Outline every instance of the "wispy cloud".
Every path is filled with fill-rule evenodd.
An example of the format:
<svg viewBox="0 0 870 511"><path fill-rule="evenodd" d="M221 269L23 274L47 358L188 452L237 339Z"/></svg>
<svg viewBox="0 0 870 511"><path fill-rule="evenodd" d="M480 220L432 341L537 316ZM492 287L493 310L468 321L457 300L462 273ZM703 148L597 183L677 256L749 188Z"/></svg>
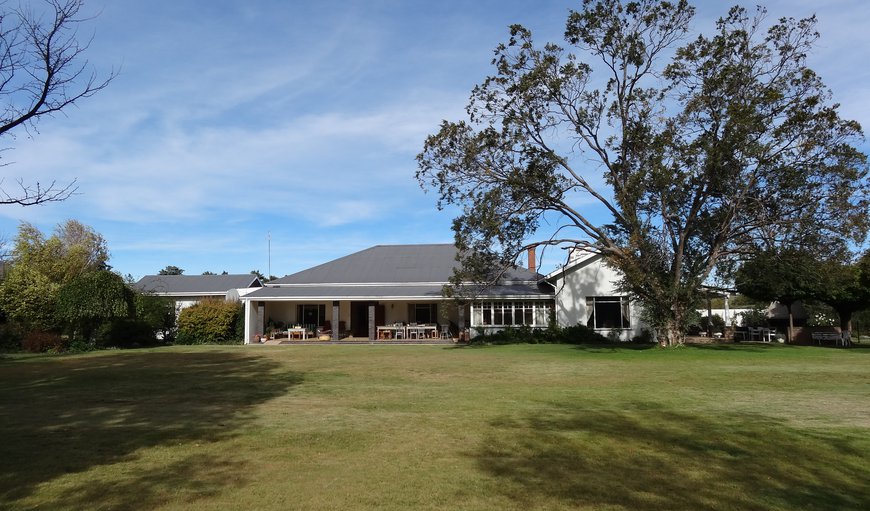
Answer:
<svg viewBox="0 0 870 511"><path fill-rule="evenodd" d="M275 272L298 270L376 243L442 242L451 240L450 221L456 211L436 212L434 196L424 194L413 177L423 140L443 119L460 120L471 87L490 72L491 49L506 38L508 24L520 21L534 30L539 41L560 39L566 10L577 7L576 1L545 2L530 9L527 2L352 2L332 0L285 2L139 2L118 0L106 4L94 24L96 35L88 56L100 71L121 64L123 72L109 88L62 115L41 123L38 135L1 141L15 149L2 154L8 182L18 176L43 182L77 180L81 193L68 201L39 208L0 208L0 232L13 233L19 218L36 222L45 230L70 217L82 220L107 236L119 270L140 274L174 264L196 271L266 269L265 234L273 231ZM870 9L861 2L768 1L772 16L819 14L822 39L810 62L833 90L845 116L870 124L866 61ZM702 2L698 28L709 28L726 7ZM577 165L589 166L579 155Z"/></svg>

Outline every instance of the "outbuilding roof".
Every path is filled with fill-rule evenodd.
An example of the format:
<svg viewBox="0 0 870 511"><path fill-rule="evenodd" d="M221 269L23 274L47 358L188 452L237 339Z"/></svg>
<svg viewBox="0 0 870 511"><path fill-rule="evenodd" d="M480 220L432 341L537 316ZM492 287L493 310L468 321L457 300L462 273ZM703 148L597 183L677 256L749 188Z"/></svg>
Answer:
<svg viewBox="0 0 870 511"><path fill-rule="evenodd" d="M235 274L231 275L147 275L133 285L139 291L161 295L174 296L206 296L210 295L217 296L225 295L229 290L256 287L261 287L262 283L256 275L248 274Z"/></svg>

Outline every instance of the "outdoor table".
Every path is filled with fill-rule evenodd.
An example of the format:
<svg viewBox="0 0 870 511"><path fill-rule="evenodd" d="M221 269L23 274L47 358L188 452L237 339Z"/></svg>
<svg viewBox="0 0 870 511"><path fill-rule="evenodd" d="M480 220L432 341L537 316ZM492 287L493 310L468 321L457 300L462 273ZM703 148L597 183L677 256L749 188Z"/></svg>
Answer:
<svg viewBox="0 0 870 511"><path fill-rule="evenodd" d="M294 328L288 328L288 338L291 339L295 338L295 334L299 334L299 337L303 340L307 340L307 329L302 327L298 327Z"/></svg>
<svg viewBox="0 0 870 511"><path fill-rule="evenodd" d="M413 332L416 338L420 339L425 338L432 338L436 337L437 333L437 325L413 325L408 327L408 338L410 338Z"/></svg>
<svg viewBox="0 0 870 511"><path fill-rule="evenodd" d="M378 335L378 339L393 339L397 338L397 332L401 330L404 334L404 327L399 325L388 325L384 326L378 326L377 329Z"/></svg>

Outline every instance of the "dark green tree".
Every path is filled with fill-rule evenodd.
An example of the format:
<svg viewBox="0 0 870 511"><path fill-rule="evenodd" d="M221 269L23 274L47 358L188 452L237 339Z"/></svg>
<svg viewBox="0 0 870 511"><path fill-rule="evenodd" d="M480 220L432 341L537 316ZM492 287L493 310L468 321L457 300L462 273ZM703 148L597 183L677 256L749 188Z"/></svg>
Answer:
<svg viewBox="0 0 870 511"><path fill-rule="evenodd" d="M158 275L182 275L184 272L184 270L176 266L172 265L168 265L163 269L158 272Z"/></svg>
<svg viewBox="0 0 870 511"><path fill-rule="evenodd" d="M795 302L808 300L818 296L821 290L822 273L820 264L812 253L797 249L780 249L761 252L742 264L735 274L735 282L738 292L751 298L769 303L778 302L787 307L789 321L787 341L792 342L794 325L792 308Z"/></svg>
<svg viewBox="0 0 870 511"><path fill-rule="evenodd" d="M601 253L624 275L622 287L649 310L660 339L669 344L682 343L687 319L699 300L699 288L719 265L762 243L801 229L830 239L866 237L868 209L866 157L854 147L864 139L859 124L841 118L828 90L804 60L816 42L815 19L782 19L763 30L763 8L753 15L741 8L732 8L709 35L700 35L679 48L695 11L687 2L585 0L580 10L570 12L564 33L569 50L556 44L535 45L530 31L520 25L511 26L509 40L495 49L495 73L473 89L467 110L468 120L442 123L439 132L428 137L418 158L417 178L423 187L438 191L438 208L456 204L462 211L453 224L462 266L453 281L490 282L530 246L570 245ZM601 205L609 218L598 220L586 201Z"/></svg>
<svg viewBox="0 0 870 511"><path fill-rule="evenodd" d="M837 261L829 261L821 264L821 285L816 298L832 307L836 312L839 318L841 332L851 332L852 328L851 322L853 313L870 308L870 251L867 251L856 263L844 263Z"/></svg>
<svg viewBox="0 0 870 511"><path fill-rule="evenodd" d="M76 278L61 287L58 293L56 310L58 319L67 325L71 338L91 341L97 328L115 318L132 318L135 313L134 293L126 284L121 276L111 271L101 270L87 273Z"/></svg>
<svg viewBox="0 0 870 511"><path fill-rule="evenodd" d="M141 293L135 293L135 318L149 327L151 331L155 333L159 339L166 343L171 343L174 339L176 327L176 315L175 302L171 298Z"/></svg>

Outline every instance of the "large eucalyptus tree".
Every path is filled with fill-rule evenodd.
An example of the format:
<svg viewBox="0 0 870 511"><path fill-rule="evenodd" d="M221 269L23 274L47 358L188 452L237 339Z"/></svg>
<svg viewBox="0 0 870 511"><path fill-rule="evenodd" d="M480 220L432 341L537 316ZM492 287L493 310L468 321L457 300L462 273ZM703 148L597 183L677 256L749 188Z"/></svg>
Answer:
<svg viewBox="0 0 870 511"><path fill-rule="evenodd" d="M530 30L513 24L508 41L495 49L495 72L472 90L466 120L442 123L438 132L428 137L418 159L417 178L423 187L438 191L440 207L457 204L463 211L453 222L457 245L461 249L463 269L456 279L486 281L499 277L489 269L508 266L531 245L575 245L604 254L625 276L622 286L646 307L664 344L681 343L688 312L695 307L699 289L720 263L762 243L770 244L809 223L817 236L865 238L868 208L866 157L854 146L864 138L858 123L842 119L828 89L806 63L806 54L818 40L814 19L781 19L767 25L763 8L754 13L735 7L717 22L713 34L688 37L694 10L687 2L587 0L567 17L565 45L534 43ZM592 212L604 209L607 219L599 220Z"/></svg>

